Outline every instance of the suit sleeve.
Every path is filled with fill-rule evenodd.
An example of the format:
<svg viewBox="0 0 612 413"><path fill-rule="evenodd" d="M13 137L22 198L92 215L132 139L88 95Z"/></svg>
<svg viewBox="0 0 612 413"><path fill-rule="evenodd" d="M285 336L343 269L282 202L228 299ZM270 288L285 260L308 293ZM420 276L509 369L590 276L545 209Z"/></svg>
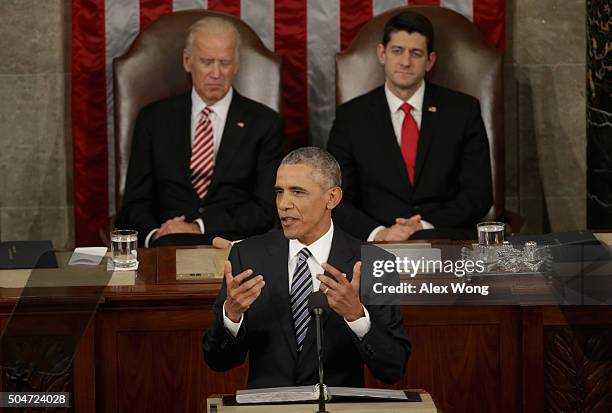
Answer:
<svg viewBox="0 0 612 413"><path fill-rule="evenodd" d="M117 218L116 225L125 228L134 229L139 232L139 243L143 244L146 237L152 230L159 227L159 223L154 213L154 179L152 139L145 111L141 111L136 121L133 135L131 152L127 175L123 207Z"/></svg>
<svg viewBox="0 0 612 413"><path fill-rule="evenodd" d="M405 367L411 351L411 345L405 333L400 306L367 306L371 322L370 331L360 340L353 334L354 339L362 359L376 378L386 383L391 384L398 382L405 374Z"/></svg>
<svg viewBox="0 0 612 413"><path fill-rule="evenodd" d="M362 359L376 378L386 383L396 383L404 376L407 361L411 351L411 345L405 331L399 297L394 294L388 294L382 295L374 293L372 288L375 282L382 282L387 285L399 285L400 281L399 274L394 271L388 274L389 278L375 279L367 268L376 260L394 260L395 256L375 246L363 246L362 251L362 271L361 296L362 301L369 312L371 325L369 331L360 341L354 333L352 336Z"/></svg>
<svg viewBox="0 0 612 413"><path fill-rule="evenodd" d="M276 177L276 172L282 156L283 128L280 116L275 113L270 119L257 150L252 155L258 157L255 163L253 188L249 200L232 208L209 208L200 216L204 221L206 233L251 235L264 232L273 227L276 217L276 212L274 196L274 185Z"/></svg>
<svg viewBox="0 0 612 413"><path fill-rule="evenodd" d="M205 361L210 368L215 371L225 371L243 364L246 358L248 352L247 337L248 312L244 314L243 321L235 338L225 327L223 321L223 306L227 296L227 286L224 278L222 286L213 307L214 320L212 325L203 337L203 351ZM232 249L229 258L234 274L242 272L238 251L239 247L237 243Z"/></svg>
<svg viewBox="0 0 612 413"><path fill-rule="evenodd" d="M378 222L362 210L359 206L360 193L358 169L352 147L350 134L348 130L350 119L344 112L342 107L339 107L336 112L336 116L330 134L328 142L328 150L337 160L341 168L342 180L343 198L341 202L334 210L334 221L342 228L348 231L360 239L365 241L373 230L382 224Z"/></svg>
<svg viewBox="0 0 612 413"><path fill-rule="evenodd" d="M481 115L480 105L475 99L469 114L464 133L463 149L459 163L459 190L456 197L446 202L428 205L422 203L422 218L439 228L446 227L468 227L481 220L487 213L493 202L491 167L487 134Z"/></svg>

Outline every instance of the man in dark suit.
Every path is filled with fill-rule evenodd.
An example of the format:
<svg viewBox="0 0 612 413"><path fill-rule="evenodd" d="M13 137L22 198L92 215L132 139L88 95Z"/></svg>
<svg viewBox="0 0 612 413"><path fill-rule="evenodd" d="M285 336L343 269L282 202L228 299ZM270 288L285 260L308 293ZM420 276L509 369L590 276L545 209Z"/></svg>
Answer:
<svg viewBox="0 0 612 413"><path fill-rule="evenodd" d="M481 116L479 103L476 98L424 81L425 74L435 65L436 55L433 49L434 37L433 26L427 18L417 13L408 11L394 16L385 24L382 44L378 45L377 54L385 72L385 84L338 107L335 120L328 143L328 151L336 157L342 168L344 199L335 212L334 218L338 225L362 240L375 241L403 241L410 238L475 238L475 226L486 214L493 202L488 140Z"/></svg>
<svg viewBox="0 0 612 413"><path fill-rule="evenodd" d="M249 355L249 388L314 384L318 382L318 372L314 320L310 315L306 304L311 291L319 290L327 295L330 309L323 320L325 384L336 386L364 386L363 367L365 363L376 377L388 383L396 382L403 376L410 351L410 345L404 330L399 306L371 306L362 304L360 291L361 271L361 242L334 226L330 214L342 198L339 166L331 155L321 149L309 147L295 150L284 158L277 172L276 187L276 203L283 229L247 239L234 245L225 268L225 279L214 306L215 320L202 341L206 363L214 370L222 371L241 365Z"/></svg>
<svg viewBox="0 0 612 413"><path fill-rule="evenodd" d="M238 67L240 37L236 29L228 20L217 17L207 17L197 22L190 28L183 56L184 69L191 74L193 86L191 93L173 97L152 104L141 110L135 125L123 207L118 217L117 226L139 230L139 240L146 246L186 244L207 244L216 236L234 239L265 232L273 226L275 220L273 184L276 169L282 155L282 123L279 115L270 108L242 96L231 87Z"/></svg>

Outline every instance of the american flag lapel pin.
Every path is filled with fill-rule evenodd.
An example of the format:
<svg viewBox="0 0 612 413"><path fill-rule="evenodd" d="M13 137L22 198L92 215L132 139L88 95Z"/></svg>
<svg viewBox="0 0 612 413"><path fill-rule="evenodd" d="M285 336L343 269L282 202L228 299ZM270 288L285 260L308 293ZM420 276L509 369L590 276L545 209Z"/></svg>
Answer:
<svg viewBox="0 0 612 413"><path fill-rule="evenodd" d="M428 109L429 112L433 112L433 113L437 112L437 107L435 106L430 106Z"/></svg>
<svg viewBox="0 0 612 413"><path fill-rule="evenodd" d="M237 126L241 128L244 128L245 124L242 122L237 122Z"/></svg>

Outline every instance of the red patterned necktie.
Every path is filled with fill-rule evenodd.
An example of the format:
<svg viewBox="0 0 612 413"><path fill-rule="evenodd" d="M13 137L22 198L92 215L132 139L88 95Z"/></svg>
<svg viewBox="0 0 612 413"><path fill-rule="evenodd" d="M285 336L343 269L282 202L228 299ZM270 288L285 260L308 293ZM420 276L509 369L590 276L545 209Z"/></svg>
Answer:
<svg viewBox="0 0 612 413"><path fill-rule="evenodd" d="M406 102L401 105L400 109L405 113L405 116L402 124L401 137L401 151L411 184L414 184L414 174L418 141L418 128L415 119L412 117L411 112L412 106Z"/></svg>
<svg viewBox="0 0 612 413"><path fill-rule="evenodd" d="M204 198L210 185L214 167L214 136L210 114L214 112L208 106L202 110L200 119L196 127L193 143L190 163L191 179L193 185L200 199Z"/></svg>

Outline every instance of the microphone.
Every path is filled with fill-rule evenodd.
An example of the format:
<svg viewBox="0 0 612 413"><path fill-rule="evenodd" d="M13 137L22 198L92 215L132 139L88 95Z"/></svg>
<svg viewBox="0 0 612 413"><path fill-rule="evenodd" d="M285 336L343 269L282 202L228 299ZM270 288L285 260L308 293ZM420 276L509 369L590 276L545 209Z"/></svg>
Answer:
<svg viewBox="0 0 612 413"><path fill-rule="evenodd" d="M312 313L322 315L326 313L329 308L329 305L327 301L327 296L320 291L315 291L309 296L308 307Z"/></svg>
<svg viewBox="0 0 612 413"><path fill-rule="evenodd" d="M330 413L325 410L325 399L326 387L324 383L323 358L323 338L321 322L321 316L329 309L329 305L327 301L327 296L319 291L315 291L309 296L308 307L311 312L315 315L316 329L316 339L318 359L319 387L319 409L316 413Z"/></svg>

